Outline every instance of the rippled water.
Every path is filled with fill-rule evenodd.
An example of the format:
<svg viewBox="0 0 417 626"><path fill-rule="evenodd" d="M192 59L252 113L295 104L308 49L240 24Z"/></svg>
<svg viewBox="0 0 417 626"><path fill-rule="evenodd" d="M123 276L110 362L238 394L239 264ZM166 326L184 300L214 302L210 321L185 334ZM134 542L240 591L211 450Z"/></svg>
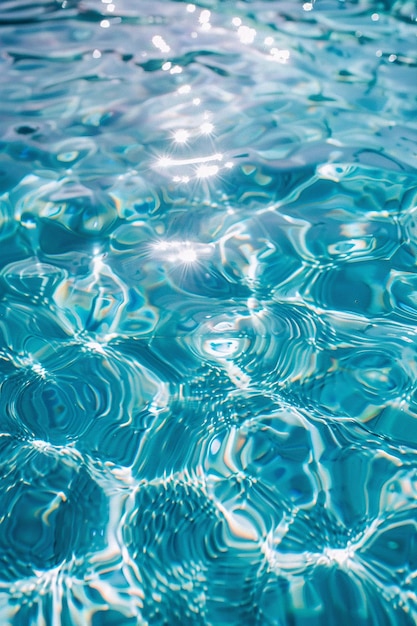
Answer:
<svg viewBox="0 0 417 626"><path fill-rule="evenodd" d="M0 351L1 387L0 624L7 626L335 626L413 626L417 618L417 10L415 1L338 0L202 1L195 5L173 0L2 0L0 7L1 72L0 123Z"/></svg>

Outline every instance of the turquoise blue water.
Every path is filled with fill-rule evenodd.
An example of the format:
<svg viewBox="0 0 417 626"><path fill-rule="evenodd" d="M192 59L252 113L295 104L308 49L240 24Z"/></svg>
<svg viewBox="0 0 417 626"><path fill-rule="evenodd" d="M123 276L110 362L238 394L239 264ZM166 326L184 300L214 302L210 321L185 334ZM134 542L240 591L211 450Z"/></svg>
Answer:
<svg viewBox="0 0 417 626"><path fill-rule="evenodd" d="M261 0L181 2L173 0L1 0L0 15L0 626L414 626L417 616L417 8L415 1L337 0Z"/></svg>

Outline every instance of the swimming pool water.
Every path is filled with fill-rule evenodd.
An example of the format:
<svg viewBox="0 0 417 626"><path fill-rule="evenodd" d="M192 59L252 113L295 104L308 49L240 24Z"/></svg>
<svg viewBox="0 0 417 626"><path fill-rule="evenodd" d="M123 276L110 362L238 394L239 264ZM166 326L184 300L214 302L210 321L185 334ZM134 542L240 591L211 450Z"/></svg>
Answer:
<svg viewBox="0 0 417 626"><path fill-rule="evenodd" d="M417 619L417 9L415 1L337 0L261 0L180 2L173 0L3 0L0 4L0 420L0 624L6 626L413 626Z"/></svg>

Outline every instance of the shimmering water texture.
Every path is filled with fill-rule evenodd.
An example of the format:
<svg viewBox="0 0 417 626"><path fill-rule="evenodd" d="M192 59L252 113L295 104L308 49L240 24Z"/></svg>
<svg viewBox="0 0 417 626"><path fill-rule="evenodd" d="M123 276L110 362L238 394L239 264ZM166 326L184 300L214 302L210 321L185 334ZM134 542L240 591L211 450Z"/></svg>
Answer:
<svg viewBox="0 0 417 626"><path fill-rule="evenodd" d="M357 0L202 2L198 4L156 0L2 0L0 7L1 68L0 107L0 626L416 626L417 612L417 8L414 2Z"/></svg>

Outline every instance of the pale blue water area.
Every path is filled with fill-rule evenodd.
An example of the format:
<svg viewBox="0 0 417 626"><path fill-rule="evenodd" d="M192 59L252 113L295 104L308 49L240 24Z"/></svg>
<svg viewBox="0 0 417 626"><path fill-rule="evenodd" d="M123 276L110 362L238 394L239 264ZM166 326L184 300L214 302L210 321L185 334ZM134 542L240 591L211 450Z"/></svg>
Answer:
<svg viewBox="0 0 417 626"><path fill-rule="evenodd" d="M0 626L415 626L417 619L417 9L416 1L338 0L260 0L183 2L172 0L0 0Z"/></svg>

